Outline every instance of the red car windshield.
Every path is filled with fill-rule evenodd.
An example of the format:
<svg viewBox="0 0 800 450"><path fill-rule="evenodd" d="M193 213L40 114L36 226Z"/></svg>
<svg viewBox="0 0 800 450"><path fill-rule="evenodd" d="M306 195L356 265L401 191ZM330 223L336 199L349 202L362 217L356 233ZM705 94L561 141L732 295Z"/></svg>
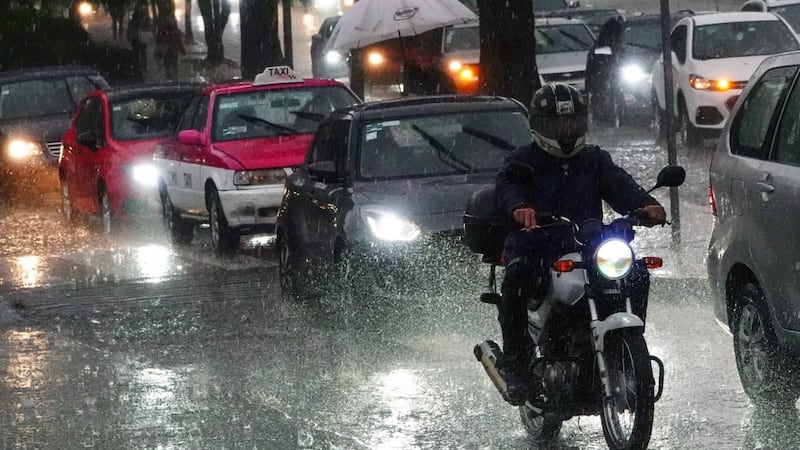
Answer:
<svg viewBox="0 0 800 450"><path fill-rule="evenodd" d="M153 96L115 101L111 106L111 129L113 138L118 141L155 139L171 135L183 112L192 98L191 93L173 96Z"/></svg>
<svg viewBox="0 0 800 450"><path fill-rule="evenodd" d="M296 87L251 91L217 96L213 122L213 141L217 142L314 133L322 119L331 112L357 103L358 99L342 86L302 86Z"/></svg>

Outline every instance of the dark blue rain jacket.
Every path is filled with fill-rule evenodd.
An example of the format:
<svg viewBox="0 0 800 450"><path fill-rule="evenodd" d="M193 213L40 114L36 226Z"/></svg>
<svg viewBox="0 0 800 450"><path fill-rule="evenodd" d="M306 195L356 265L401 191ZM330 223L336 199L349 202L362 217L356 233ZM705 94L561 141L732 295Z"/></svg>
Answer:
<svg viewBox="0 0 800 450"><path fill-rule="evenodd" d="M515 150L506 160L504 166L498 174L495 195L498 211L506 217L513 228L506 239L504 247L506 262L518 257L530 256L539 257L555 257L561 251L562 243L547 233L519 231L522 227L513 220L513 211L524 206L532 207L539 213L551 213L569 218L578 225L589 219L602 220L602 202L604 201L618 213L624 214L634 209L658 203L651 195L642 195L646 192L627 172L613 162L609 153L596 146L588 145L572 159L557 158L532 144ZM521 169L522 165L530 169Z"/></svg>

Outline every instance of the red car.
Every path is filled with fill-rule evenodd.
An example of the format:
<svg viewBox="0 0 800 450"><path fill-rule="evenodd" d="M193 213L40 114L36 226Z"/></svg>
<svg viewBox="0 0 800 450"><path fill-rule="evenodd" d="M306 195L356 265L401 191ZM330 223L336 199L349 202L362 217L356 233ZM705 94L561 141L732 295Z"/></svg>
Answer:
<svg viewBox="0 0 800 450"><path fill-rule="evenodd" d="M62 137L63 150L59 160L59 174L62 196L62 210L66 221L72 220L75 212L101 216L104 233L110 232L113 220L150 210L158 211L157 174L152 159L156 144L172 135L184 110L203 85L187 83L170 83L170 84L100 90L89 93L82 101L72 120L70 127Z"/></svg>
<svg viewBox="0 0 800 450"><path fill-rule="evenodd" d="M190 243L193 237L194 224L209 221L213 247L218 254L237 250L243 234L274 236L275 221L282 197L286 176L296 167L301 165L319 123L329 112L361 102L347 86L335 81L297 78L288 67L269 67L252 82L241 82L207 87L190 103L173 138L158 145L154 159L161 175L159 186L164 217L174 243Z"/></svg>

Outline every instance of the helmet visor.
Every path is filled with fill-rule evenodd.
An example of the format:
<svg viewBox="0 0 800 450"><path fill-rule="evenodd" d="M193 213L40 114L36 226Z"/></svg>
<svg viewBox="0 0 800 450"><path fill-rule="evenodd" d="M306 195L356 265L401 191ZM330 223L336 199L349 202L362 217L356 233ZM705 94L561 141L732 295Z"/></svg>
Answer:
<svg viewBox="0 0 800 450"><path fill-rule="evenodd" d="M573 140L586 135L588 128L588 116L585 112L581 114L575 114L560 116L552 116L534 115L532 119L533 129L546 138L560 141L569 140Z"/></svg>

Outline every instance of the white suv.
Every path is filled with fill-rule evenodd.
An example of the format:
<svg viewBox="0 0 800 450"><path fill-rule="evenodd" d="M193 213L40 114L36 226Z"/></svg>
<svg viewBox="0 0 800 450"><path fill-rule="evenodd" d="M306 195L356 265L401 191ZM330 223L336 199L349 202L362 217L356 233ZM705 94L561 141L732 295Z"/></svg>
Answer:
<svg viewBox="0 0 800 450"><path fill-rule="evenodd" d="M673 27L670 40L673 56L674 105L682 144L687 148L699 147L705 137L717 137L725 124L731 110L747 82L760 63L769 55L800 49L797 37L783 19L771 13L761 12L736 12L698 15L683 18ZM663 75L663 58L659 58L653 66L653 84L660 114L666 110Z"/></svg>

